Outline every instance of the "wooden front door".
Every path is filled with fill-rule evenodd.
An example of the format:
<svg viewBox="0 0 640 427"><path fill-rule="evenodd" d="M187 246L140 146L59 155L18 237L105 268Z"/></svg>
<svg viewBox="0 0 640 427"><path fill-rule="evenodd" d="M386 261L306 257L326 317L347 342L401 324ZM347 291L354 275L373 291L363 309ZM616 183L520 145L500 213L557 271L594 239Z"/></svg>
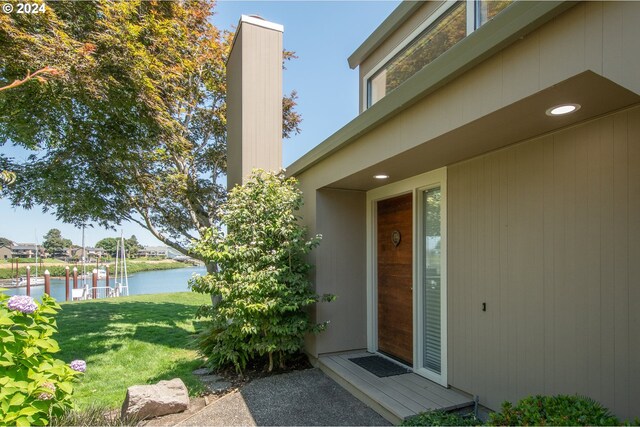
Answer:
<svg viewBox="0 0 640 427"><path fill-rule="evenodd" d="M378 300L377 304L378 318L378 350L412 365L413 359L413 340L412 285L413 242L412 235L412 193L377 202L377 286Z"/></svg>

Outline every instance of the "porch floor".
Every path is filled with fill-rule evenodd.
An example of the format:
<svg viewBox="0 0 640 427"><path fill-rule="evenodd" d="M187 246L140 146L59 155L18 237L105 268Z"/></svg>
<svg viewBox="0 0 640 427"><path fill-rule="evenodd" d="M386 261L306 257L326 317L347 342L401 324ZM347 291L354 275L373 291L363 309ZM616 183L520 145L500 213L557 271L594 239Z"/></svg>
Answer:
<svg viewBox="0 0 640 427"><path fill-rule="evenodd" d="M414 373L405 374L380 378L348 360L355 357L370 356L370 353L363 351L335 354L321 355L318 360L319 367L330 377L389 421L396 425L400 423L403 419L431 409L453 410L473 405L473 399L469 396L457 391L445 388Z"/></svg>

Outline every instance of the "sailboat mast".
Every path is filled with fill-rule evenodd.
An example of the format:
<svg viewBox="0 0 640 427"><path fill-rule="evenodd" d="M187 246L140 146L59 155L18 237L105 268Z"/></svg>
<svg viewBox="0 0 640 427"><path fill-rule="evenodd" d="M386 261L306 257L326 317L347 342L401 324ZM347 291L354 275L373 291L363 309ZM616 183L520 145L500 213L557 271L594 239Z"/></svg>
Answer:
<svg viewBox="0 0 640 427"><path fill-rule="evenodd" d="M122 244L123 264L122 270L123 276L123 281L125 284L126 293L127 297L129 295L128 290L128 276L127 272L126 255L124 236L123 231L121 235Z"/></svg>
<svg viewBox="0 0 640 427"><path fill-rule="evenodd" d="M85 258L86 254L85 237L85 226L83 223L82 230L82 260L81 258L82 264L82 283L83 289L86 285L86 265Z"/></svg>
<svg viewBox="0 0 640 427"><path fill-rule="evenodd" d="M34 229L35 248L35 279L34 283L38 282L37 281L38 273L38 246L37 231L35 230Z"/></svg>
<svg viewBox="0 0 640 427"><path fill-rule="evenodd" d="M116 291L119 296L120 288L120 282L118 282L119 259L120 255L120 244L118 241L116 246L115 265L115 276L114 274L115 279Z"/></svg>

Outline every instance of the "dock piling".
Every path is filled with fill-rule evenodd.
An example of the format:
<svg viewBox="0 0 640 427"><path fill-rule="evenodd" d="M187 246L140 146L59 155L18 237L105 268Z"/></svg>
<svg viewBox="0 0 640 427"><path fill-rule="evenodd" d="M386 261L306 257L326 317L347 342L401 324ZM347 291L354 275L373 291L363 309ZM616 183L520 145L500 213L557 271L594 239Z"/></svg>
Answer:
<svg viewBox="0 0 640 427"><path fill-rule="evenodd" d="M95 299L97 298L97 290L98 274L98 270L96 269L93 270L92 279L92 285L93 289L92 294L92 298Z"/></svg>
<svg viewBox="0 0 640 427"><path fill-rule="evenodd" d="M26 295L29 296L30 296L30 266L27 266L26 269Z"/></svg>
<svg viewBox="0 0 640 427"><path fill-rule="evenodd" d="M51 288L50 279L50 274L49 270L45 270L44 275L44 293L48 295L51 295L51 291L50 286Z"/></svg>
<svg viewBox="0 0 640 427"><path fill-rule="evenodd" d="M65 269L65 301L69 301L70 297L70 271L69 266L66 266Z"/></svg>

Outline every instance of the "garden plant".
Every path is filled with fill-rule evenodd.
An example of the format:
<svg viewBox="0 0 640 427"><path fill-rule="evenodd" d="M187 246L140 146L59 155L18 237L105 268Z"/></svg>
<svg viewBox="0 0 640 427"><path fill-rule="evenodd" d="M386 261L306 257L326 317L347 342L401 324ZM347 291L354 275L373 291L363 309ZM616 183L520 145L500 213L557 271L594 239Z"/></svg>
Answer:
<svg viewBox="0 0 640 427"><path fill-rule="evenodd" d="M74 360L68 365L62 361L54 358L53 354L59 351L58 343L52 337L57 331L54 316L60 308L54 299L45 294L40 305L29 296L8 296L0 291L0 370L0 424L21 426L34 425L47 425L52 417L61 415L72 408L73 381L86 369L86 363L81 360Z"/></svg>
<svg viewBox="0 0 640 427"><path fill-rule="evenodd" d="M219 296L217 304L204 306L199 311L199 316L210 318L210 322L199 338L199 346L210 367L217 369L232 363L238 371L244 370L248 361L261 356L268 356L268 372L272 371L276 361L284 368L286 356L301 351L305 334L320 332L326 328L326 323L312 324L306 309L321 300L328 301L333 299L332 295L318 296L313 291L307 275L311 267L305 260L305 256L320 243L320 235L307 239L305 227L300 224L298 213L303 201L296 179L285 177L284 172L274 173L256 170L245 184L231 190L220 214L226 234L214 227L203 231L203 237L194 249L201 257L217 267L217 271L192 280L191 284L193 291Z"/></svg>
<svg viewBox="0 0 640 427"><path fill-rule="evenodd" d="M404 420L402 425L411 426L477 426L481 425L494 426L589 426L593 425L604 426L620 425L619 420L606 408L598 402L588 397L576 395L559 395L551 396L538 395L527 397L519 401L515 405L506 400L502 405L501 411L490 413L488 421L484 423L472 414L463 414L438 410L424 412ZM633 422L628 422L624 425L638 425L637 420Z"/></svg>
<svg viewBox="0 0 640 427"><path fill-rule="evenodd" d="M564 395L550 396L536 395L520 400L515 406L508 402L504 402L501 411L491 414L489 421L489 425L542 425L565 426L586 426L593 425L606 426L619 425L619 420L609 412L610 411L598 402L590 398L576 395Z"/></svg>
<svg viewBox="0 0 640 427"><path fill-rule="evenodd" d="M407 426L473 426L482 425L482 422L476 418L473 414L462 415L454 412L447 412L440 410L434 410L421 413L415 416L403 420L402 425Z"/></svg>

